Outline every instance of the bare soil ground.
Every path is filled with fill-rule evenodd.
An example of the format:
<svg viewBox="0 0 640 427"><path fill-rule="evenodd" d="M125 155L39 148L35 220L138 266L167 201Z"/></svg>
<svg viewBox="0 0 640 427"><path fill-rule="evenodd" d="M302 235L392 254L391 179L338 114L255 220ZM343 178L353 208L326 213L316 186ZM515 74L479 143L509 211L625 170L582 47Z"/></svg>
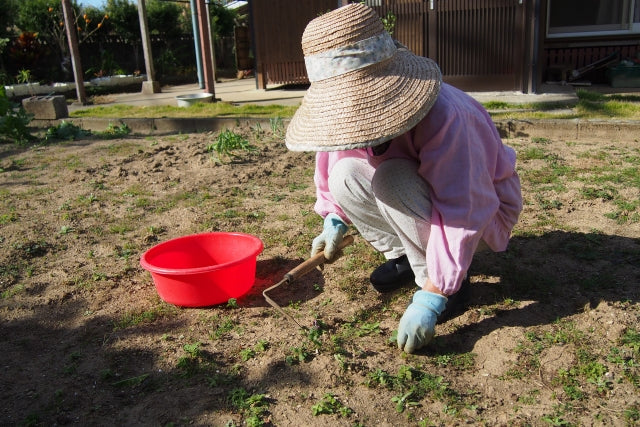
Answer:
<svg viewBox="0 0 640 427"><path fill-rule="evenodd" d="M469 304L461 314L437 326L438 337L419 355L404 355L389 341L414 289L379 296L368 284L368 274L382 259L360 238L336 261L271 294L306 330L302 330L266 303L261 292L308 257L311 239L321 230L321 219L314 213L313 154L288 152L279 135L244 125L235 129L257 147L256 151L241 150L221 165L207 148L217 136L209 133L156 137L130 137L112 140L87 139L27 148L0 145L0 425L368 425L638 425L640 421L640 183L637 172L640 156L639 142L595 141L560 141L524 138L504 141L517 149L526 205L508 252L479 254L472 265ZM159 242L187 234L216 230L255 233L266 245L258 260L255 287L235 303L203 308L178 308L160 300L149 273L139 266L140 254Z"/></svg>

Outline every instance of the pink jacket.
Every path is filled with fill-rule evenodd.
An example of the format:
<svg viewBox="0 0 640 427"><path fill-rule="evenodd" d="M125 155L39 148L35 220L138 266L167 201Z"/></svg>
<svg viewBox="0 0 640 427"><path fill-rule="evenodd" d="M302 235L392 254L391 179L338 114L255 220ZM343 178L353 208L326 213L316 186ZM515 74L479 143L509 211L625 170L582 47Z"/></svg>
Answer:
<svg viewBox="0 0 640 427"><path fill-rule="evenodd" d="M481 238L493 251L503 251L507 247L511 232L522 209L522 202L519 179L515 169L516 155L513 149L503 144L491 119L485 109L467 94L447 84L443 84L438 99L426 117L411 130L395 138L385 154L369 158L365 149L316 153L315 179L317 198L314 210L323 217L332 212L350 222L328 191L328 177L337 160L347 157L367 158L374 167L389 158L403 158L412 159L419 163L419 173L432 189L431 229L426 254L428 274L435 286L448 295L455 294L466 274Z"/></svg>

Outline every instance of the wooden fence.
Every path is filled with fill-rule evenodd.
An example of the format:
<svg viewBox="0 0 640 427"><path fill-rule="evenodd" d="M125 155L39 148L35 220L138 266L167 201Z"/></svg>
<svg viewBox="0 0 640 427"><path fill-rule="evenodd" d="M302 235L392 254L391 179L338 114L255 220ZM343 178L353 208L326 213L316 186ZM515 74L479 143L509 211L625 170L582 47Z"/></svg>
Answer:
<svg viewBox="0 0 640 427"><path fill-rule="evenodd" d="M396 18L396 24L392 35L418 55L430 57L438 62L446 80L466 90L480 89L487 90L520 90L527 87L529 76L524 72L530 52L528 46L532 10L518 0L380 0L368 2L382 18L392 13ZM309 0L301 1L279 0L253 0L251 4L257 64L258 87L265 88L267 84L308 83L300 42L301 36L307 23L321 12L338 7L340 2L335 0Z"/></svg>
<svg viewBox="0 0 640 427"><path fill-rule="evenodd" d="M338 0L251 0L250 19L254 34L254 43L256 62L256 75L258 82L258 88L264 89L269 84L293 84L308 83L301 45L301 38L307 23L320 14L336 8L338 4Z"/></svg>

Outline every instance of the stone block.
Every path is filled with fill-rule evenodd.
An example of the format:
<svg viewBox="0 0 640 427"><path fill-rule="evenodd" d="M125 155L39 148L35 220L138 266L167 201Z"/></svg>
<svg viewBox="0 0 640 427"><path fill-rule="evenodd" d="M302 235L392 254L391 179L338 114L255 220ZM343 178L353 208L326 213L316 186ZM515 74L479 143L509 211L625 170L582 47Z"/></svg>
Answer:
<svg viewBox="0 0 640 427"><path fill-rule="evenodd" d="M142 86L141 91L144 94L150 94L161 93L161 90L159 81L148 81L148 80L142 82Z"/></svg>
<svg viewBox="0 0 640 427"><path fill-rule="evenodd" d="M35 119L56 119L68 117L68 109L65 97L61 95L55 95L53 96L41 96L26 98L22 100L22 104L26 112L33 114Z"/></svg>

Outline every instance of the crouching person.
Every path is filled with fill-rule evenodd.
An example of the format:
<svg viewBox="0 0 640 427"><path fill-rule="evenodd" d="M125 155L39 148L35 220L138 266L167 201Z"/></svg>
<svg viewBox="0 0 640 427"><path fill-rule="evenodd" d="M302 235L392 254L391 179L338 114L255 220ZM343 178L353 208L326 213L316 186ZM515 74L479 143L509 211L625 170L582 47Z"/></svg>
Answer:
<svg viewBox="0 0 640 427"><path fill-rule="evenodd" d="M410 284L419 286L399 323L397 341L400 349L410 353L424 347L434 336L436 323L450 307L454 296L462 287L475 252L483 247L497 252L505 250L522 207L520 184L515 168L515 151L503 144L491 119L483 107L463 92L443 82L438 66L430 59L418 56L392 40L374 11L363 4L354 3L320 16L309 23L301 37L310 86L287 130L286 145L291 150L316 151L315 179L317 198L314 210L324 218L323 232L312 242L312 255L323 250L327 259L332 258L347 229L347 224L353 224L364 238L388 260L370 274L371 285L379 292L388 292Z"/></svg>

